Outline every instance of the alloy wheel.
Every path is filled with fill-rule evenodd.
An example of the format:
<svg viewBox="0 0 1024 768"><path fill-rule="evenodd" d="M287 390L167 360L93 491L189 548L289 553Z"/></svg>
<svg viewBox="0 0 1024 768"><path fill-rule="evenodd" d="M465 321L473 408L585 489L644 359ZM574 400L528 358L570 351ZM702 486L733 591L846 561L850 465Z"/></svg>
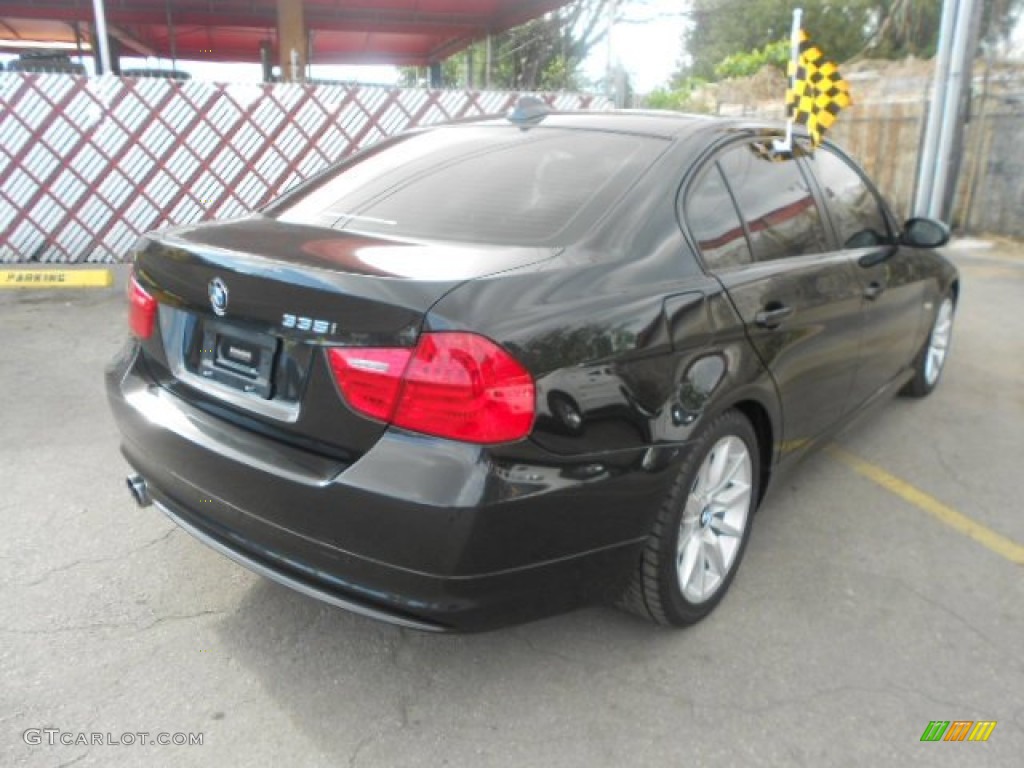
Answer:
<svg viewBox="0 0 1024 768"><path fill-rule="evenodd" d="M692 603L704 603L718 591L737 559L751 506L753 482L751 457L746 442L734 435L727 435L717 441L702 462L691 490L687 497L679 529L676 557L678 584L683 596Z"/></svg>
<svg viewBox="0 0 1024 768"><path fill-rule="evenodd" d="M929 386L934 385L940 374L946 359L951 338L953 321L953 307L952 300L947 297L943 301L939 308L929 340L925 361L925 380Z"/></svg>

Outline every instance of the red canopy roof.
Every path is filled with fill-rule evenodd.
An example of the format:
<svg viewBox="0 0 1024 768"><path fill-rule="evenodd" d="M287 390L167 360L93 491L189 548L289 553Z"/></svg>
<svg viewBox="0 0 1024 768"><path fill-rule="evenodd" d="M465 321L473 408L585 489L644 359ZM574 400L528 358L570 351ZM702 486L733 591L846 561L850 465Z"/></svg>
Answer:
<svg viewBox="0 0 1024 768"><path fill-rule="evenodd" d="M503 31L566 4L569 0L302 0L307 28L311 31L313 63L421 65L441 60L489 34ZM276 50L277 0L103 0L110 34L119 40L125 53L172 58L172 29L174 54L177 58L212 61L259 61L259 41L271 40ZM92 0L6 0L0 7L0 41L75 42L74 23L78 22L84 39L91 39L87 28L93 21ZM18 50L18 43L5 42L0 50Z"/></svg>

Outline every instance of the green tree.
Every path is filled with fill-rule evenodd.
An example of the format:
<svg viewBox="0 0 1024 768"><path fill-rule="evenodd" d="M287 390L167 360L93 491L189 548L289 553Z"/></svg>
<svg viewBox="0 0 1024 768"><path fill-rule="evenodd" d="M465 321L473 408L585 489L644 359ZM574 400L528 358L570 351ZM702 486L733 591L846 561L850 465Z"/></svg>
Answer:
<svg viewBox="0 0 1024 768"><path fill-rule="evenodd" d="M702 97L702 88L707 82L699 78L690 78L676 84L672 87L656 89L645 97L643 106L652 109L670 110L694 113L711 113L713 106L713 101Z"/></svg>
<svg viewBox="0 0 1024 768"><path fill-rule="evenodd" d="M750 52L739 53L728 56L715 66L715 75L720 78L741 77L748 77L755 74L767 65L772 65L784 71L791 56L791 42L787 40L781 40Z"/></svg>
<svg viewBox="0 0 1024 768"><path fill-rule="evenodd" d="M754 52L780 40L789 40L793 9L796 4L790 0L693 0L693 23L685 38L685 49L691 60L688 67L684 67L683 76L693 75L717 80L716 68L730 56ZM870 0L850 0L842 4L819 0L804 0L800 4L804 10L803 25L812 35L816 43L833 58L843 62L863 49L866 33L871 29L875 4Z"/></svg>
<svg viewBox="0 0 1024 768"><path fill-rule="evenodd" d="M876 26L866 37L864 51L872 57L893 59L913 55L922 58L931 58L936 53L942 8L942 0L917 0L913 3L906 0L893 0L883 4Z"/></svg>
<svg viewBox="0 0 1024 768"><path fill-rule="evenodd" d="M563 7L492 37L490 49L491 61L488 69L488 48L486 40L477 42L442 62L442 76L446 87L485 87L489 76L489 87L497 89L522 90L574 90L580 88L579 67L590 52L607 34L610 0L575 0ZM401 80L406 85L422 84L424 79L420 69L402 68Z"/></svg>
<svg viewBox="0 0 1024 768"><path fill-rule="evenodd" d="M726 75L715 70L731 57L750 55L777 41L789 39L793 7L800 6L804 8L803 27L830 58L840 62L859 56L883 58L930 57L935 54L943 0L847 0L843 2L818 0L693 0L692 26L683 38L687 59L674 77L679 82L694 75L712 80ZM1024 0L983 0L982 30L986 39L993 42L1008 35L1024 4Z"/></svg>
<svg viewBox="0 0 1024 768"><path fill-rule="evenodd" d="M890 0L879 4L877 22L869 37L864 51L869 55L881 58L901 58L910 54L922 57L931 57L936 52L942 9L942 0ZM1024 7L1022 0L982 0L981 37L983 42L993 44L1008 39Z"/></svg>
<svg viewBox="0 0 1024 768"><path fill-rule="evenodd" d="M593 48L605 38L607 32L609 0L576 0L561 8L494 37L492 41L491 87L521 90L548 90L575 89L579 87L578 68ZM486 44L479 43L472 59L479 64L480 76L474 80L482 82L486 64Z"/></svg>

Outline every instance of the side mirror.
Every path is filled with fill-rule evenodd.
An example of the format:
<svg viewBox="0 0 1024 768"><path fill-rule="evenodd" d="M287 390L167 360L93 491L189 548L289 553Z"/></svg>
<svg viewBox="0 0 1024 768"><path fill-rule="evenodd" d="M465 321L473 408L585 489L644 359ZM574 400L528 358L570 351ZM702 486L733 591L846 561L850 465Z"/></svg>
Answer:
<svg viewBox="0 0 1024 768"><path fill-rule="evenodd" d="M914 248L936 248L945 245L949 240L951 235L949 227L941 221L922 217L915 217L907 220L900 236L900 243Z"/></svg>

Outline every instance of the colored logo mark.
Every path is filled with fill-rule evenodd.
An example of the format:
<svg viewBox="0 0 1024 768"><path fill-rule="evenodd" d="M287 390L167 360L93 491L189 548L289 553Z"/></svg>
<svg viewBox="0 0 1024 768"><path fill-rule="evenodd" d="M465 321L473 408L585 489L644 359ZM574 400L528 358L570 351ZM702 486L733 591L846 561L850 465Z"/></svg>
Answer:
<svg viewBox="0 0 1024 768"><path fill-rule="evenodd" d="M219 316L224 316L228 305L228 289L224 281L220 277L216 277L209 282L208 291L208 295L214 313Z"/></svg>
<svg viewBox="0 0 1024 768"><path fill-rule="evenodd" d="M978 741L983 742L988 740L998 721L930 721L919 740L932 742L939 741Z"/></svg>

